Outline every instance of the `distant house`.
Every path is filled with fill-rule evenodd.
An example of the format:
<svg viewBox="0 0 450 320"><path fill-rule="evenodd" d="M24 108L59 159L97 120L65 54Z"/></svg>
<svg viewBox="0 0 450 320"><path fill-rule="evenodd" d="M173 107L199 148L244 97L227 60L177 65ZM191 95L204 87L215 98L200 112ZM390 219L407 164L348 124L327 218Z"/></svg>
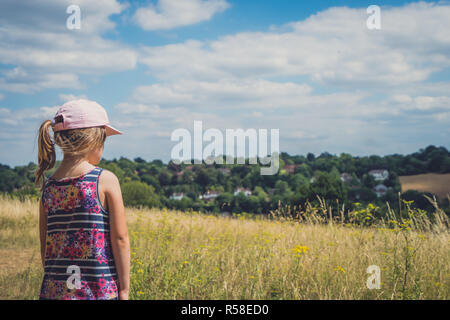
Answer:
<svg viewBox="0 0 450 320"><path fill-rule="evenodd" d="M299 165L295 165L295 164L293 165L285 165L284 168L289 174L293 174L295 172L295 168Z"/></svg>
<svg viewBox="0 0 450 320"><path fill-rule="evenodd" d="M183 199L184 195L184 193L173 193L170 197L171 200L175 200L179 201Z"/></svg>
<svg viewBox="0 0 450 320"><path fill-rule="evenodd" d="M180 172L176 172L175 174L177 177L181 177L184 173L183 171L178 171Z"/></svg>
<svg viewBox="0 0 450 320"><path fill-rule="evenodd" d="M379 184L373 188L373 190L376 194L378 198L382 197L382 196L386 195L387 191L388 191L388 187L387 187L383 184Z"/></svg>
<svg viewBox="0 0 450 320"><path fill-rule="evenodd" d="M376 181L383 181L389 178L389 174L388 170L384 169L376 169L378 170L373 170L369 171L369 175L373 176Z"/></svg>
<svg viewBox="0 0 450 320"><path fill-rule="evenodd" d="M353 179L352 175L348 173L344 173L346 172L342 173L340 177L341 181L343 181L345 183L350 183Z"/></svg>
<svg viewBox="0 0 450 320"><path fill-rule="evenodd" d="M239 187L238 189L237 187L234 193L234 196L236 196L240 193L242 193L247 197L251 196L252 195L252 191L251 190Z"/></svg>
<svg viewBox="0 0 450 320"><path fill-rule="evenodd" d="M220 194L219 192L215 191L208 191L204 194L199 196L199 199L204 200L209 200L217 198Z"/></svg>
<svg viewBox="0 0 450 320"><path fill-rule="evenodd" d="M192 171L193 167L194 166L186 166L185 170L188 171Z"/></svg>

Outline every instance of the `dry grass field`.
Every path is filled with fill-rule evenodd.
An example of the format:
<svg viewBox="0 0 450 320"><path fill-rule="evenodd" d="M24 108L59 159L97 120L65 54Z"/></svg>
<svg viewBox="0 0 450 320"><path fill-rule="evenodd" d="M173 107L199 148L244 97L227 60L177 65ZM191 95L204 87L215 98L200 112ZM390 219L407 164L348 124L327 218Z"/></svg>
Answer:
<svg viewBox="0 0 450 320"><path fill-rule="evenodd" d="M414 219L397 220L393 217L384 224L365 227L336 222L325 224L321 223L258 219L245 216L229 218L161 210L126 209L132 250L131 287L130 298L135 299L416 299L450 299L450 260L448 220L438 209L434 223ZM43 273L39 258L38 221L38 205L36 201L28 200L22 202L0 196L0 299L37 299ZM369 290L366 286L368 275L366 271L371 264L381 268L381 288ZM368 214L364 209L351 214ZM411 215L418 213L411 209Z"/></svg>
<svg viewBox="0 0 450 320"><path fill-rule="evenodd" d="M401 176L399 177L402 189L402 193L409 190L415 190L423 192L429 192L434 194L440 198L438 199L444 199L448 196L450 196L450 174L419 174L421 175L405 176Z"/></svg>

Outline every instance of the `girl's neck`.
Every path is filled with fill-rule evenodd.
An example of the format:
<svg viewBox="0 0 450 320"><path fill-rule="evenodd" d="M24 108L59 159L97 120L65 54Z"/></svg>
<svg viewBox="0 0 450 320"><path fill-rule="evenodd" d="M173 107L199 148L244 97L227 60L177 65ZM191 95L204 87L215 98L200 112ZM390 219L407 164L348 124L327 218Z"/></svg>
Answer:
<svg viewBox="0 0 450 320"><path fill-rule="evenodd" d="M77 167L81 165L89 164L89 163L86 157L82 155L78 155L74 156L64 155L63 159L61 163L61 166L73 167Z"/></svg>
<svg viewBox="0 0 450 320"><path fill-rule="evenodd" d="M53 175L54 178L57 179L69 177L76 177L82 175L95 167L92 164L91 165L85 156L68 156L64 155L64 157L60 165Z"/></svg>

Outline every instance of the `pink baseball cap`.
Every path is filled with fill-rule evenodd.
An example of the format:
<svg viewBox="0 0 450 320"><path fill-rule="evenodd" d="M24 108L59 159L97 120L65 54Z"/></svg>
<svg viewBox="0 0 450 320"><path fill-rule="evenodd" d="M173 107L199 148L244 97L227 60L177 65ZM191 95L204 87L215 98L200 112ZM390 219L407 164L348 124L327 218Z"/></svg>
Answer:
<svg viewBox="0 0 450 320"><path fill-rule="evenodd" d="M122 132L116 129L109 124L109 120L105 109L101 105L96 102L82 99L67 102L59 108L52 122L52 127L54 132L65 130L105 126L107 136L122 134Z"/></svg>

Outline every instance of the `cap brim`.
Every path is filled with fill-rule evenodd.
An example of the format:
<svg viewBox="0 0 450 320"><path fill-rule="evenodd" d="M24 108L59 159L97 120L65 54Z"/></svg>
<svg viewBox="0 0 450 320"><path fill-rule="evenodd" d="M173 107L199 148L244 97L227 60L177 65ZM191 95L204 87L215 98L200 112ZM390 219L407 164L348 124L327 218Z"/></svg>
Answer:
<svg viewBox="0 0 450 320"><path fill-rule="evenodd" d="M106 133L107 136L118 135L123 134L122 132L109 125L105 125Z"/></svg>

